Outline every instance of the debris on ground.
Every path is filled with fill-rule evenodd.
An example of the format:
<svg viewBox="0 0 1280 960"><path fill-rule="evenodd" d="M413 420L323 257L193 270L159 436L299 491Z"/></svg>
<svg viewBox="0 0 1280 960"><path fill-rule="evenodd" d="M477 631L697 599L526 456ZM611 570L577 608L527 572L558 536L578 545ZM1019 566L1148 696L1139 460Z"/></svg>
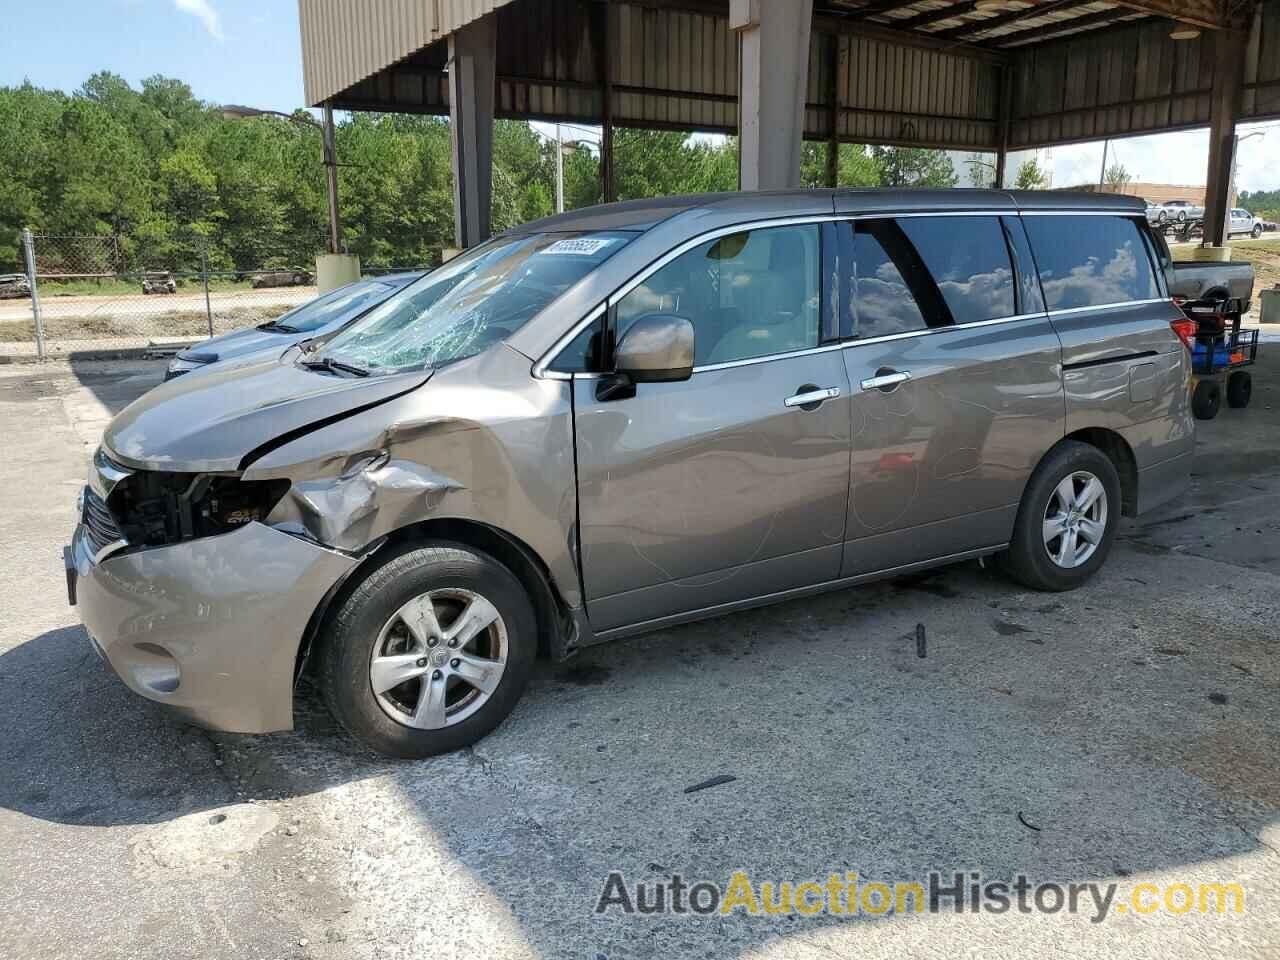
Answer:
<svg viewBox="0 0 1280 960"><path fill-rule="evenodd" d="M695 784L685 788L683 792L689 794L713 787L736 781L737 777L729 775L718 775L706 780Z"/></svg>

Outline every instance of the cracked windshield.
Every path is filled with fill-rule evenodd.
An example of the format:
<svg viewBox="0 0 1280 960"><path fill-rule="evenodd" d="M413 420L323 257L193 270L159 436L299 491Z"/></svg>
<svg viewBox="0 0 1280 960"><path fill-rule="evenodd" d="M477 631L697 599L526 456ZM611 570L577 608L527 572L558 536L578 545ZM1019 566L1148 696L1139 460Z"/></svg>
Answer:
<svg viewBox="0 0 1280 960"><path fill-rule="evenodd" d="M360 372L387 373L437 366L477 354L493 343L506 339L566 290L626 244L633 236L625 232L595 232L587 233L550 233L500 238L437 269L379 307L305 360Z"/></svg>

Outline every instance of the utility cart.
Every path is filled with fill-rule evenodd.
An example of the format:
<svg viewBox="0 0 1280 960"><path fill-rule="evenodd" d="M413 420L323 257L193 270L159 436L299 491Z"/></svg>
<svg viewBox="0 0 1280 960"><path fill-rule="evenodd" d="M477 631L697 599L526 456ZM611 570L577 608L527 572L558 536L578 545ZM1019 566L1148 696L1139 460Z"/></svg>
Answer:
<svg viewBox="0 0 1280 960"><path fill-rule="evenodd" d="M1197 419L1210 420L1217 416L1225 389L1228 406L1235 408L1246 408L1251 400L1252 384L1251 372L1246 369L1256 361L1259 330L1241 329L1241 314L1237 312L1228 313L1229 302L1225 300L1200 300L1183 302L1182 309L1197 324L1192 345L1192 370L1193 376L1192 411Z"/></svg>

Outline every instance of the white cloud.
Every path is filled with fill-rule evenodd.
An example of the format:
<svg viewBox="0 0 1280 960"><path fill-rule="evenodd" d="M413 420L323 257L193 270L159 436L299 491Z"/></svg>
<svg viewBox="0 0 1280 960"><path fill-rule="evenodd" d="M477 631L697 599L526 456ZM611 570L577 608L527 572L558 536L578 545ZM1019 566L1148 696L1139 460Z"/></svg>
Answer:
<svg viewBox="0 0 1280 960"><path fill-rule="evenodd" d="M173 0L175 6L178 10L195 16L214 39L222 41L224 37L219 15L209 0Z"/></svg>

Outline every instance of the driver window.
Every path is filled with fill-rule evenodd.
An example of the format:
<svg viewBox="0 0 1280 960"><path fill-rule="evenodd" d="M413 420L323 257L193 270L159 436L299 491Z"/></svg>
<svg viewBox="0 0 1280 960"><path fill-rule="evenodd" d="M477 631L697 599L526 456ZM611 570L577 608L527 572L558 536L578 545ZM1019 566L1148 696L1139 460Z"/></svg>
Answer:
<svg viewBox="0 0 1280 960"><path fill-rule="evenodd" d="M786 353L819 345L820 296L819 224L809 224L743 231L700 244L653 273L617 303L614 314L615 337L620 338L637 318L653 313L675 314L689 319L695 330L695 367Z"/></svg>

